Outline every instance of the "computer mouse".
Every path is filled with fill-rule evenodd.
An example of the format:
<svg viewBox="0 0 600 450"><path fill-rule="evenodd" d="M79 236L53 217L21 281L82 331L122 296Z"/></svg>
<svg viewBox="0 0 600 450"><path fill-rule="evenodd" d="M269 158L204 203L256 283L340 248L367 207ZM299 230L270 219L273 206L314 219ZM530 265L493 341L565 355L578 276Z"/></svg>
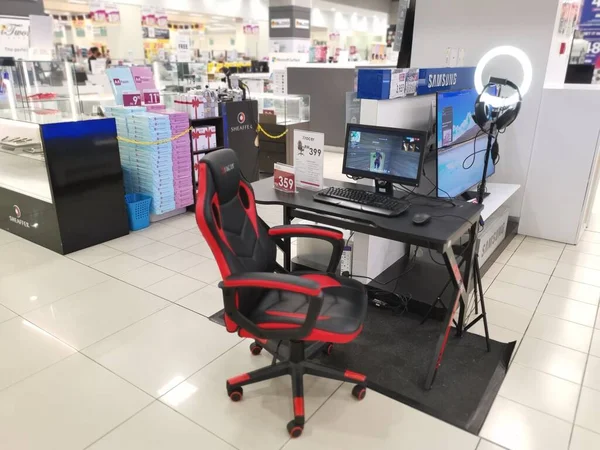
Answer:
<svg viewBox="0 0 600 450"><path fill-rule="evenodd" d="M427 214L423 213L418 213L413 216L412 220L415 225L424 225L430 221L431 220L431 216Z"/></svg>

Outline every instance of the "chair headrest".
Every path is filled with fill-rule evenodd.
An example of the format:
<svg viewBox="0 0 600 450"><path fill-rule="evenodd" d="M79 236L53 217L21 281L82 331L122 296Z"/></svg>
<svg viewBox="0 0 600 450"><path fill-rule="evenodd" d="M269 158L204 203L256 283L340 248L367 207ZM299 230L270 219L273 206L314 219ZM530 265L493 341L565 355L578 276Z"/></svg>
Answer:
<svg viewBox="0 0 600 450"><path fill-rule="evenodd" d="M215 188L220 203L226 203L233 199L238 193L241 175L239 163L237 156L232 149L221 149L210 153L202 158L201 163L205 163L210 171L215 184Z"/></svg>

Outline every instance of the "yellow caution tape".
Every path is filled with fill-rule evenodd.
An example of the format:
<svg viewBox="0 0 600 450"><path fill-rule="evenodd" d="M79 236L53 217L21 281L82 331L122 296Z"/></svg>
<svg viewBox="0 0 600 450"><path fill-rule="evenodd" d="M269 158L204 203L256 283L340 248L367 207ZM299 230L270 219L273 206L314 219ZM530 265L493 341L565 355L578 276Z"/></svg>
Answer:
<svg viewBox="0 0 600 450"><path fill-rule="evenodd" d="M152 142L144 141L139 141L119 136L116 137L120 141L133 144L148 146L153 145L158 145L168 143L180 138L189 133L193 128L191 125L189 128L182 132L176 135L169 138L164 139Z"/></svg>
<svg viewBox="0 0 600 450"><path fill-rule="evenodd" d="M269 133L265 131L263 127L259 124L257 128L257 132L262 133L266 136L271 139L279 139L285 136L288 132L287 128L283 133L282 133L279 135L273 136L275 135L270 135Z"/></svg>

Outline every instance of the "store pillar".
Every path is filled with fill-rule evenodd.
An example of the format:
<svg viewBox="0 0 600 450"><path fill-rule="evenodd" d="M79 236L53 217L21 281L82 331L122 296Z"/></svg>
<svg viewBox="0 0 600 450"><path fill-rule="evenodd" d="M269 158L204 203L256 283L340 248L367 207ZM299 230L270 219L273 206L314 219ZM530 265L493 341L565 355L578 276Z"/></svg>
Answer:
<svg viewBox="0 0 600 450"><path fill-rule="evenodd" d="M307 53L310 47L311 15L311 0L270 0L269 13L269 52L288 53Z"/></svg>

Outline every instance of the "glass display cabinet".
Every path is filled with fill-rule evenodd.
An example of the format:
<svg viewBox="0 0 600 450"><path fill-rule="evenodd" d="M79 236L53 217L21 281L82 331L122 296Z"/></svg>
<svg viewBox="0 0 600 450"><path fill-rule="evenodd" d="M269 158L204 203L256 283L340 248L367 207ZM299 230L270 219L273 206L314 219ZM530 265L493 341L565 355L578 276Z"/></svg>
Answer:
<svg viewBox="0 0 600 450"><path fill-rule="evenodd" d="M284 95L268 93L252 94L252 98L257 100L259 112L259 121L262 128L267 133L261 133L259 137L260 152L259 159L259 170L264 174L271 174L275 163L293 164L294 145L293 138L293 131L297 129L310 130L310 95Z"/></svg>
<svg viewBox="0 0 600 450"><path fill-rule="evenodd" d="M3 108L0 112L0 228L61 254L66 254L126 235L129 229L125 207L123 181L114 119L89 117L71 114L69 102L59 100L50 108L45 101L42 108L20 97L18 103L31 105L32 109Z"/></svg>
<svg viewBox="0 0 600 450"><path fill-rule="evenodd" d="M252 93L251 98L258 100L259 114L271 115L276 117L276 123L279 125L287 126L310 122L310 95L284 95L269 93Z"/></svg>

